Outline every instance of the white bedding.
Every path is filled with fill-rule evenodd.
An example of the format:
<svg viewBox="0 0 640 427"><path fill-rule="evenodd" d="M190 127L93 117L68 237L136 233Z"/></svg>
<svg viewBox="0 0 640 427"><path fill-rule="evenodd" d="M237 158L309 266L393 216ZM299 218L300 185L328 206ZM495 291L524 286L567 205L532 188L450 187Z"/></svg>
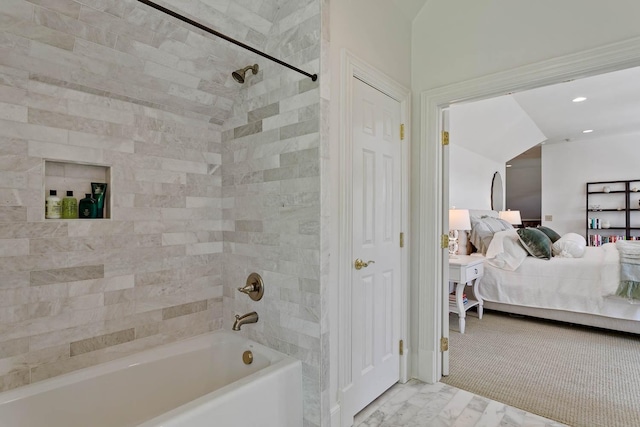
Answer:
<svg viewBox="0 0 640 427"><path fill-rule="evenodd" d="M619 255L614 243L596 247L587 247L582 258L568 258L554 257L549 260L538 259L530 256L526 257L516 270L511 271L495 267L489 261L485 261L484 274L480 283L480 292L483 299L494 302L547 309L563 310L640 321L640 304L631 304L625 299L613 297L619 282Z"/></svg>

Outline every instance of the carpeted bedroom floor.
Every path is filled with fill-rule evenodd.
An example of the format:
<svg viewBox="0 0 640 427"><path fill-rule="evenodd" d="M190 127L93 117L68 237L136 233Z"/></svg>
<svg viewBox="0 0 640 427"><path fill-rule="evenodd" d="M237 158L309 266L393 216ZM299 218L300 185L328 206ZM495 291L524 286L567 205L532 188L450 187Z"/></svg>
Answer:
<svg viewBox="0 0 640 427"><path fill-rule="evenodd" d="M466 329L464 336L457 331L457 314L450 317L450 375L443 379L443 383L576 427L621 427L640 426L640 335L626 334L522 317L516 317L494 312L486 312L481 321L472 314L467 316Z"/></svg>

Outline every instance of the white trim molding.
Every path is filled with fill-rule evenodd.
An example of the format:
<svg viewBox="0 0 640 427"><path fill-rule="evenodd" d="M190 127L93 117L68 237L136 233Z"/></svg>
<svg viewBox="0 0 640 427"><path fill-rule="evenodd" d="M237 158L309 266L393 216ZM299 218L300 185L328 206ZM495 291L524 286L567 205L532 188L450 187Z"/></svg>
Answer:
<svg viewBox="0 0 640 427"><path fill-rule="evenodd" d="M409 176L410 119L411 91L345 49L341 50L340 99L340 155L339 230L338 275L338 328L333 329L338 331L338 393L341 401L343 393L350 388L352 383L351 360L352 355L351 342L351 331L352 327L351 310L352 241L352 177L350 173L352 161L352 109L353 77L357 78L399 102L401 110L401 121L405 126L405 137L402 142L402 166L403 170L401 228L405 234L405 242L401 260L402 266L401 336L405 344L404 356L400 356L400 380L406 382L408 377L406 357L410 354L408 350L409 300L409 197ZM334 419L339 418L340 408L334 407L332 411L332 426Z"/></svg>
<svg viewBox="0 0 640 427"><path fill-rule="evenodd" d="M415 281L418 288L419 323L413 327L418 327L417 378L430 383L440 381L442 361L439 345L443 321L443 274L445 258L439 244L440 236L443 232L443 214L448 202L448 196L442 189L444 175L449 173L448 165L443 163L443 150L440 141L440 118L442 110L458 102L484 99L633 67L640 66L640 37L619 42L462 82L422 92L421 97L419 153L419 177L417 193L418 216L417 220L418 234L417 250L412 254L418 276Z"/></svg>

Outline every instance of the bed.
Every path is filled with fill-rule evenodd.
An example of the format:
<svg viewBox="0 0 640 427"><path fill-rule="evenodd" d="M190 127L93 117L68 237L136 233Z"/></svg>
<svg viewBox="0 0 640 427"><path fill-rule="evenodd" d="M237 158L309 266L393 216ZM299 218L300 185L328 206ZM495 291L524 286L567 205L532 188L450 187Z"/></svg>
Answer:
<svg viewBox="0 0 640 427"><path fill-rule="evenodd" d="M507 226L502 230L491 229L479 237L477 224L479 218L497 218L497 212L470 210L472 222L471 240L477 242L478 249L484 258L484 274L480 282L479 289L485 308L501 311L627 332L640 334L640 300L627 298L616 295L619 290L621 278L621 246L611 242L599 247L584 247L581 257L554 256L549 259L541 259L527 254L504 259L512 250L508 247L519 243L516 231ZM523 249L513 248L519 252Z"/></svg>

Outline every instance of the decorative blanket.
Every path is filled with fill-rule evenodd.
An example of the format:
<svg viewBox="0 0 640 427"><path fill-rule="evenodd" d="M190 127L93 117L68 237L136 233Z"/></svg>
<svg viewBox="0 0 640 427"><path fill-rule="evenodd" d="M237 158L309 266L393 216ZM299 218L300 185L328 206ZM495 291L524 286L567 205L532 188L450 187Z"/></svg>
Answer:
<svg viewBox="0 0 640 427"><path fill-rule="evenodd" d="M620 283L615 295L627 298L631 301L636 301L640 300L640 241L617 241L616 246L620 255Z"/></svg>

